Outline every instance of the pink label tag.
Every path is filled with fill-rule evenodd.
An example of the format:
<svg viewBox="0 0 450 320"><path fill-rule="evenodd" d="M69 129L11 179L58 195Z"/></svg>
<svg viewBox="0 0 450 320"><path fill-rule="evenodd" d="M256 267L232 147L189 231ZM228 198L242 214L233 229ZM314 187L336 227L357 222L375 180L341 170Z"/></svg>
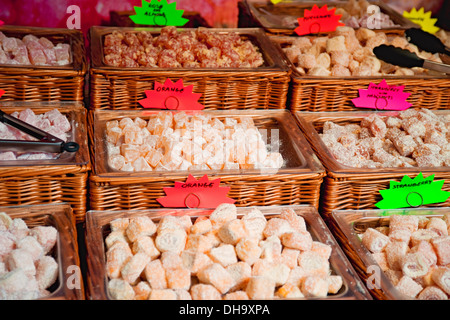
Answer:
<svg viewBox="0 0 450 320"><path fill-rule="evenodd" d="M4 23L1 19L0 22L0 26L4 25Z"/></svg>
<svg viewBox="0 0 450 320"><path fill-rule="evenodd" d="M2 97L5 92L5 91L0 89L0 97Z"/></svg>
<svg viewBox="0 0 450 320"><path fill-rule="evenodd" d="M338 21L342 15L336 15L335 12L336 8L333 8L329 11L326 4L320 8L316 5L314 5L311 10L305 9L304 13L304 17L298 19L299 26L294 30L299 36L304 35L318 33L330 32L335 31L338 26L345 26L345 24Z"/></svg>
<svg viewBox="0 0 450 320"><path fill-rule="evenodd" d="M193 85L187 86L183 86L183 80L181 79L174 83L169 79L167 79L164 84L157 82L155 82L154 90L146 90L145 93L147 98L137 101L145 108L177 110L200 110L204 109L204 106L197 102L201 95L202 94L192 93Z"/></svg>
<svg viewBox="0 0 450 320"><path fill-rule="evenodd" d="M175 187L167 187L163 188L167 196L161 198L156 199L163 207L180 208L215 208L222 203L233 203L236 201L227 197L230 187L220 187L220 178L213 180L209 180L207 174L198 180L190 174L185 183L179 182L175 182Z"/></svg>
<svg viewBox="0 0 450 320"><path fill-rule="evenodd" d="M391 110L402 111L408 109L412 104L405 100L412 94L403 92L404 86L393 86L388 85L384 79L378 84L371 83L369 84L368 89L359 89L359 97L351 100L356 107L362 108L366 108L380 110Z"/></svg>

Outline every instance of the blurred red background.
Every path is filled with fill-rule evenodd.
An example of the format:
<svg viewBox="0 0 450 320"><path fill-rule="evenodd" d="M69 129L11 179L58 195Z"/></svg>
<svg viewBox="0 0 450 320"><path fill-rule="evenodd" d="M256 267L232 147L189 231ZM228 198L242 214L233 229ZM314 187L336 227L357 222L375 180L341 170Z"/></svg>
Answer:
<svg viewBox="0 0 450 320"><path fill-rule="evenodd" d="M38 0L31 1L29 0L0 0L0 19L6 24L15 25L44 27L67 28L67 20L72 16L72 11L67 12L68 7L74 5L79 6L81 14L80 16L81 28L85 33L92 25L109 25L110 11L121 11L134 10L134 6L142 6L142 0ZM177 9L181 10L198 12L211 26L218 27L237 27L238 10L237 5L238 0L168 0L169 3L173 2L177 2Z"/></svg>

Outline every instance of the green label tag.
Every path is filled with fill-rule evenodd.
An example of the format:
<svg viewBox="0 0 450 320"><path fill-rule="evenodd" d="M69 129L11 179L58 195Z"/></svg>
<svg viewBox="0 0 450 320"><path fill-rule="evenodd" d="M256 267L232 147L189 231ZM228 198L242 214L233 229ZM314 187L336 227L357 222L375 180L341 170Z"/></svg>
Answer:
<svg viewBox="0 0 450 320"><path fill-rule="evenodd" d="M176 2L168 4L166 0L152 0L149 2L142 0L142 7L134 7L136 15L129 16L134 23L143 25L162 26L182 26L186 24L189 20L182 17L184 10L176 10Z"/></svg>
<svg viewBox="0 0 450 320"><path fill-rule="evenodd" d="M423 177L422 173L419 173L419 175L413 179L405 175L400 182L390 181L390 188L388 189L379 191L383 198L384 199L374 205L380 209L392 209L414 207L418 207L424 205L445 202L450 196L450 192L441 190L445 180L434 181L434 174L426 178Z"/></svg>

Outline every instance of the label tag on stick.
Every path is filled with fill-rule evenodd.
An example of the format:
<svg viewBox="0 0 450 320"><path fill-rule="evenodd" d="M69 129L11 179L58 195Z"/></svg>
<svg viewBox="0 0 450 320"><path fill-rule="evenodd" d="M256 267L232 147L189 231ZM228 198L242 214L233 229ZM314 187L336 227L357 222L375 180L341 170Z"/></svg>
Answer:
<svg viewBox="0 0 450 320"><path fill-rule="evenodd" d="M359 97L351 100L356 107L362 108L366 108L378 110L389 110L402 111L410 108L412 104L405 100L410 96L410 93L403 92L404 86L389 86L384 79L378 84L370 83L367 89L359 89Z"/></svg>
<svg viewBox="0 0 450 320"><path fill-rule="evenodd" d="M175 187L167 187L163 188L166 194L165 197L156 199L158 202L165 207L180 208L214 208L223 203L235 203L235 200L227 197L230 187L220 187L220 178L213 180L209 180L207 174L198 180L190 174L185 183L181 182L175 182Z"/></svg>
<svg viewBox="0 0 450 320"><path fill-rule="evenodd" d="M423 177L422 172L413 179L405 175L400 182L390 181L390 185L389 189L379 191L383 198L384 199L375 204L376 207L380 209L393 209L413 207L417 207L425 205L445 202L450 196L450 192L441 190L445 181L444 180L434 181L434 174L426 178Z"/></svg>

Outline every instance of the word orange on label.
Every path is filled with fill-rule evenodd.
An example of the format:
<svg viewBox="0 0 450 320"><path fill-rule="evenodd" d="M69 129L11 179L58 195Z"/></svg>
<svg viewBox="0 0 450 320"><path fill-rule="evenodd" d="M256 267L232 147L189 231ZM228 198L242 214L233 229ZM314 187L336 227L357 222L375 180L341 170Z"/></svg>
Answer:
<svg viewBox="0 0 450 320"><path fill-rule="evenodd" d="M233 203L236 201L227 197L230 187L220 187L220 178L213 180L209 180L207 174L198 180L190 174L185 183L179 182L175 182L175 186L163 188L167 196L161 198L156 199L163 207L178 208L215 208L222 203Z"/></svg>
<svg viewBox="0 0 450 320"><path fill-rule="evenodd" d="M204 109L204 106L197 102L201 95L202 94L193 93L193 85L187 86L183 86L183 80L181 79L174 83L169 79L167 79L164 84L157 82L155 82L154 90L146 90L145 93L147 98L137 101L145 108L177 110L200 110Z"/></svg>
<svg viewBox="0 0 450 320"><path fill-rule="evenodd" d="M338 26L345 26L345 24L339 21L342 15L336 15L335 12L336 8L332 8L332 9L328 11L327 4L320 8L316 5L314 5L311 10L305 9L304 13L304 17L298 19L299 26L294 30L299 36L304 35L317 33L330 32L335 31Z"/></svg>

